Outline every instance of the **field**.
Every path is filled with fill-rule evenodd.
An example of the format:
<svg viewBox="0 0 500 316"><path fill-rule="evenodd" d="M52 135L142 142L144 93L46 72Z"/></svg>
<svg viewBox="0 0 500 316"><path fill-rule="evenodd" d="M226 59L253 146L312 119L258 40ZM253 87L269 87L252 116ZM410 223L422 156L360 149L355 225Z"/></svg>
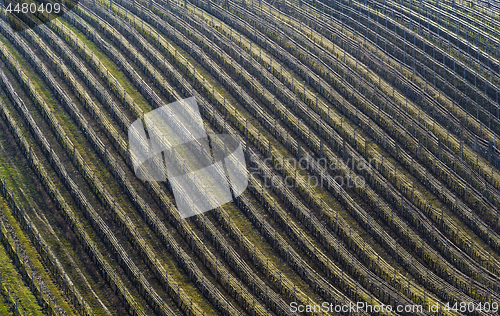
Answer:
<svg viewBox="0 0 500 316"><path fill-rule="evenodd" d="M260 1L236 0L81 0L70 12L32 28L2 7L0 14L0 283L0 315L166 316L267 315L497 315L500 296L500 154L497 144L500 131L500 2L476 0L286 0ZM195 96L207 134L231 134L243 147L249 181L246 191L228 203L202 214L182 219L174 193L178 180L146 181L136 175L129 142L129 126L157 108ZM203 192L203 184L193 176L188 182L193 191ZM179 118L188 123L195 117L187 108ZM194 153L189 151L172 154L184 158ZM365 304L354 312L345 306ZM183 199L189 201L191 192L184 192Z"/></svg>

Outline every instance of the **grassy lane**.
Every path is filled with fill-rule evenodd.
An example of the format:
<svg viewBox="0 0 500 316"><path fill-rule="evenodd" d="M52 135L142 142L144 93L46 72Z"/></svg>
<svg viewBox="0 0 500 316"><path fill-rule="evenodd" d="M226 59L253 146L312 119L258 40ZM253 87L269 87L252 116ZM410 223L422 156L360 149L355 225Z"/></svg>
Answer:
<svg viewBox="0 0 500 316"><path fill-rule="evenodd" d="M29 288L22 279L22 277L18 272L16 267L6 252L3 244L0 245L0 273L1 277L0 300L0 315L15 315L15 305L17 301L17 308L21 311L22 315L38 316L42 316L46 315L42 311L36 299ZM0 208L4 209L7 208L3 199L0 199Z"/></svg>
<svg viewBox="0 0 500 316"><path fill-rule="evenodd" d="M62 222L62 218L53 212L45 212L41 215L50 219L50 223L46 219L45 223L37 220L36 210L46 210L55 209L50 200L43 190L39 181L29 172L20 171L30 169L26 160L19 157L20 153L17 147L12 145L14 139L10 138L10 143L3 143L2 148L2 153L7 157L8 161L4 165L2 169L7 184L11 187L15 187L19 188L19 194L24 197L25 204L40 233L50 245L58 244L52 249L70 276L75 282L76 287L84 293L93 292L93 295L88 296L83 295L91 300L90 305L100 307L104 304L91 301L95 299L98 301L104 300L107 306L113 305L108 300L114 300L115 296L111 293L98 274L92 266L88 264L88 258L76 242L74 235L71 232ZM28 72L33 81L36 86L41 86L40 82L28 66L22 68ZM74 271L83 271L88 275L95 276L92 278L86 278L81 272L77 273ZM46 97L47 90L43 90L42 95ZM8 135L6 133L1 139L7 139ZM53 228L57 231L57 235Z"/></svg>
<svg viewBox="0 0 500 316"><path fill-rule="evenodd" d="M304 32L306 33L303 35L308 36L308 34L305 34L308 32ZM481 260L483 263L484 265L485 260ZM315 43L319 42L319 40L316 41L315 39ZM431 197L430 201L432 202L433 199ZM482 245L485 245L485 243L482 243ZM485 258L483 254L483 259ZM278 14L275 15L278 16ZM482 252L485 253L487 252ZM486 249L488 249L487 247ZM312 33L311 34L312 36ZM387 94L387 91L386 92ZM487 255L486 256L487 258Z"/></svg>
<svg viewBox="0 0 500 316"><path fill-rule="evenodd" d="M286 66L285 64L278 61L264 49L251 41L245 36L214 17L203 13L203 11L196 7L191 8L198 18L202 19L208 24L221 32L230 39L251 54L257 60L261 61L265 67L274 73L280 74L280 79L288 86L299 93L303 91L307 94L310 103L314 104L314 98L317 94L310 85L303 81L301 77ZM342 212L343 217L347 219L349 224L355 226L358 233L365 234L367 232L355 222L347 212L343 211L339 204L328 191L318 186L316 189L318 195L332 207L332 201L334 204L333 210L338 210ZM354 131L356 128L355 124L345 117L330 105L326 105L327 101L320 95L319 102L329 107L329 114L338 118L332 120L338 124L342 121L342 126L347 129ZM399 264L389 256L387 252L381 248L375 240L369 238L367 243L374 246L383 252L379 253L383 258L387 258L389 263L394 266L398 267L398 270L404 270ZM354 192L350 192L358 203L367 209L371 208ZM300 169L300 173L304 176L311 175ZM274 145L278 142L272 138L267 137ZM358 130L355 132L364 138L364 134ZM286 81L290 78L294 78L290 81Z"/></svg>
<svg viewBox="0 0 500 316"><path fill-rule="evenodd" d="M195 299L199 297L200 296L195 295L197 296L194 296ZM141 195L143 196L147 196L149 194L143 194L145 195ZM141 185L137 188L142 188L142 185ZM203 301L203 305L206 305L205 301L204 303ZM132 179L135 179L135 177L132 177ZM132 181L137 182L135 180Z"/></svg>
<svg viewBox="0 0 500 316"><path fill-rule="evenodd" d="M127 94L131 96L135 102L144 112L148 112L152 110L151 106L138 90L137 90L126 76L115 63L90 40L82 33L77 29L73 27L63 19L58 19L58 21L70 29L87 48L91 50L93 54L97 57L104 67L106 67L107 71L113 75L121 86L127 93Z"/></svg>
<svg viewBox="0 0 500 316"><path fill-rule="evenodd" d="M73 168L69 162L70 160L53 136L52 132L43 119L35 109L32 113L33 116L48 139L52 139L51 144L54 151L60 155L60 159L65 165L69 174L74 174L73 179L82 189L86 188L86 184L83 180ZM82 214L79 219L84 226L86 231L93 239L101 249L106 249L97 236L91 225ZM112 262L115 262L112 267L117 267L119 272L121 269L115 261L115 257L108 251L103 251L102 253L106 254L106 259ZM35 148L35 152L37 153L44 165L50 165L46 157ZM47 104L50 104L55 110L58 105L56 105L51 97L43 96ZM91 190L88 190L86 196L89 197L94 205L99 205L92 193L88 194ZM66 188L60 181L57 175L52 178L58 187ZM62 192L66 199L71 204L73 198L64 189ZM20 95L29 107L31 104L28 97L23 97L22 89L18 89ZM128 283L128 279L124 277L125 284L127 284L127 288L134 293L135 287ZM122 309L121 304L119 304L113 307L119 311ZM136 299L140 302L143 298L139 295L135 295ZM37 76L33 75L31 80L40 80ZM31 134L27 132L26 136L31 140ZM141 305L147 308L147 304L143 301ZM18 119L18 124L23 125L20 119ZM79 210L79 208L74 206L74 210ZM74 214L81 214L79 211ZM15 112L11 112L15 117ZM122 271L121 275L126 275ZM50 173L51 168L47 169Z"/></svg>

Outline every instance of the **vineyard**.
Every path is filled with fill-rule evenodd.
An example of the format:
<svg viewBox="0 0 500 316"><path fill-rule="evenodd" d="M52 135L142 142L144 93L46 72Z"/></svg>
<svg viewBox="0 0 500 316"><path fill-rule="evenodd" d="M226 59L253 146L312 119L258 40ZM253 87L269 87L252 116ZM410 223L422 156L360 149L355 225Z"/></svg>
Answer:
<svg viewBox="0 0 500 316"><path fill-rule="evenodd" d="M333 315L497 315L500 301L500 151L496 143L500 141L500 2L479 0L140 0L84 0L68 3L70 11L43 20L12 13L6 1L0 12L0 295L0 315L98 316ZM233 165L248 174L248 188L231 202L204 213L183 219L174 191L180 189L177 180L147 181L136 175L129 140L129 127L152 110L195 96L207 134L229 134L241 144L247 166ZM188 107L180 114L183 123L197 119ZM205 190L195 176L187 181L194 191ZM148 140L137 136L141 146L149 146ZM183 202L190 200L189 193L183 192ZM365 306L355 311L347 306Z"/></svg>

